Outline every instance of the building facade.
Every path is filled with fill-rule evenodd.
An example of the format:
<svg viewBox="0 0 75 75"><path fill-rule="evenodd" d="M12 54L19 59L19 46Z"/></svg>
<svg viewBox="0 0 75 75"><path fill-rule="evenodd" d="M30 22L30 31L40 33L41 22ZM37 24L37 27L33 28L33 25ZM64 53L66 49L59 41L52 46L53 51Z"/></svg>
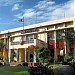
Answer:
<svg viewBox="0 0 75 75"><path fill-rule="evenodd" d="M36 51L35 51L37 46L43 45L49 48L49 49L51 53L51 57L56 59L57 60L59 59L60 51L62 48L65 52L65 54L68 54L68 50L69 51L66 44L64 37L66 34L63 33L66 31L67 28L67 31L71 29L72 30L74 30L74 26L75 20L72 16L71 18L66 18L53 21L44 22L44 23L35 24L28 26L24 26L24 30L23 27L16 28L8 30L2 31L0 33L0 40L4 41L4 45L2 49L1 47L0 53L0 57L3 57L3 60L6 61L8 60L10 62L14 60L14 61L21 62L35 62L35 63L37 62L36 57ZM71 52L75 51L74 50L74 43L73 41L75 40L72 40L72 44L70 44L70 49L72 50Z"/></svg>

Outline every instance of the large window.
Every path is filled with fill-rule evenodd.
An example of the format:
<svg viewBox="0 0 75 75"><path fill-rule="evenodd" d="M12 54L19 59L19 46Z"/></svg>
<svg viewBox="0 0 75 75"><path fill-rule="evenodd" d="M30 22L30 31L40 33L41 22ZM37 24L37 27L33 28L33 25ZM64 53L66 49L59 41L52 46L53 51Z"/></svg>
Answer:
<svg viewBox="0 0 75 75"><path fill-rule="evenodd" d="M33 43L34 41L34 35L32 33L31 35L27 35L26 37L26 41L29 43Z"/></svg>
<svg viewBox="0 0 75 75"><path fill-rule="evenodd" d="M57 31L56 32L56 37L58 40L63 39L65 35L64 30L59 30Z"/></svg>
<svg viewBox="0 0 75 75"><path fill-rule="evenodd" d="M33 35L27 35L26 38L26 40L33 40L34 39Z"/></svg>
<svg viewBox="0 0 75 75"><path fill-rule="evenodd" d="M49 32L48 34L48 38L49 40L53 40L54 38L54 32Z"/></svg>

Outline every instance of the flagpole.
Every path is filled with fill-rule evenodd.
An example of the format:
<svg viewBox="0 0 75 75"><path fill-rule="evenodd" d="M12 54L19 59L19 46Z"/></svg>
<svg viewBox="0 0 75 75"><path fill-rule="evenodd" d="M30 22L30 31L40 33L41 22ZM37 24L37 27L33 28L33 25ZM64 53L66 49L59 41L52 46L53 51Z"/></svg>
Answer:
<svg viewBox="0 0 75 75"><path fill-rule="evenodd" d="M24 30L24 16L23 18L23 32Z"/></svg>
<svg viewBox="0 0 75 75"><path fill-rule="evenodd" d="M24 35L24 16L23 18L23 33ZM24 39L23 41L23 35L22 37L22 45L23 43Z"/></svg>
<svg viewBox="0 0 75 75"><path fill-rule="evenodd" d="M23 28L22 33L23 35L24 34L24 16L22 20L23 24ZM21 45L23 45L23 36L22 34L22 40Z"/></svg>

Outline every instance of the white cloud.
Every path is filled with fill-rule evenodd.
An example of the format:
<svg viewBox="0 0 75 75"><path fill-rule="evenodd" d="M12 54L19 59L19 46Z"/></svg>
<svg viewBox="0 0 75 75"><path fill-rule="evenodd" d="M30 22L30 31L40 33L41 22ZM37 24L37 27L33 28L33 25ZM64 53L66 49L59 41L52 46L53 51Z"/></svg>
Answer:
<svg viewBox="0 0 75 75"><path fill-rule="evenodd" d="M35 15L35 11L32 9L27 9L26 11L25 9L23 16L25 16L27 18L33 17Z"/></svg>
<svg viewBox="0 0 75 75"><path fill-rule="evenodd" d="M24 17L23 16L22 13L20 13L16 15L14 16L20 19Z"/></svg>
<svg viewBox="0 0 75 75"><path fill-rule="evenodd" d="M33 7L43 10L41 9L43 9L56 3L54 1L46 0L42 0L44 1L39 1L37 5Z"/></svg>
<svg viewBox="0 0 75 75"><path fill-rule="evenodd" d="M39 17L38 15L38 19L45 21L59 19L60 18L64 18L64 13L65 15L65 17L70 17L74 16L74 2L75 4L74 0L70 0L68 1L63 4L58 4L60 5L55 4L55 2L53 2L53 4L48 5L46 1L44 4L46 7L44 7L44 10L40 9L40 7L36 8L38 9L38 11L43 11L42 15L41 13ZM43 16L45 18L39 18ZM42 4L39 5L42 6ZM39 12L37 12L37 13L38 13Z"/></svg>
<svg viewBox="0 0 75 75"><path fill-rule="evenodd" d="M35 20L34 16L35 17L37 17L37 19L36 19L38 22L42 22L50 20L56 20L54 19L64 18L64 13L65 15L65 17L73 17L74 15L74 2L75 4L74 0L69 0L63 4L62 3L60 4L56 4L54 1L50 0L43 0L41 1L40 1L37 3L38 4L33 7L34 8L26 9L21 13L16 16L16 17L21 18L24 16L24 17L28 19L32 18L30 19Z"/></svg>
<svg viewBox="0 0 75 75"><path fill-rule="evenodd" d="M35 11L32 9L25 9L23 12L16 15L14 15L18 18L21 18L25 17L26 18L30 18L34 16L35 16Z"/></svg>
<svg viewBox="0 0 75 75"><path fill-rule="evenodd" d="M74 16L74 1L73 0L69 0L69 1L62 5L63 4L59 5L57 5L59 6L55 8L51 13L53 15L55 15L55 17L51 19L56 19L54 18L58 19L59 18L70 17ZM64 16L64 14L65 14L65 15ZM53 17L53 16L52 15L52 17Z"/></svg>
<svg viewBox="0 0 75 75"><path fill-rule="evenodd" d="M13 8L12 6L12 11L18 10L19 8L19 4L14 4Z"/></svg>
<svg viewBox="0 0 75 75"><path fill-rule="evenodd" d="M0 0L0 6L7 6L12 5L19 2L23 2L25 0Z"/></svg>

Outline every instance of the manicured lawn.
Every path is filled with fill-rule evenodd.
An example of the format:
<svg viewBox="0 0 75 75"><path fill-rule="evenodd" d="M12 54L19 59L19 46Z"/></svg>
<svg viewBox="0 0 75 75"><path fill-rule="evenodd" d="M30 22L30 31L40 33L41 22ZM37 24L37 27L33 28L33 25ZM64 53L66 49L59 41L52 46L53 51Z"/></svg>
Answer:
<svg viewBox="0 0 75 75"><path fill-rule="evenodd" d="M28 68L24 66L19 66L13 67L5 65L6 66L0 66L0 75L30 75L28 71Z"/></svg>
<svg viewBox="0 0 75 75"><path fill-rule="evenodd" d="M61 64L51 64L51 66L54 66L59 67L63 65Z"/></svg>
<svg viewBox="0 0 75 75"><path fill-rule="evenodd" d="M48 66L53 66L57 68L57 67L61 67L62 65L63 64L59 64L55 63L57 64L51 64Z"/></svg>

